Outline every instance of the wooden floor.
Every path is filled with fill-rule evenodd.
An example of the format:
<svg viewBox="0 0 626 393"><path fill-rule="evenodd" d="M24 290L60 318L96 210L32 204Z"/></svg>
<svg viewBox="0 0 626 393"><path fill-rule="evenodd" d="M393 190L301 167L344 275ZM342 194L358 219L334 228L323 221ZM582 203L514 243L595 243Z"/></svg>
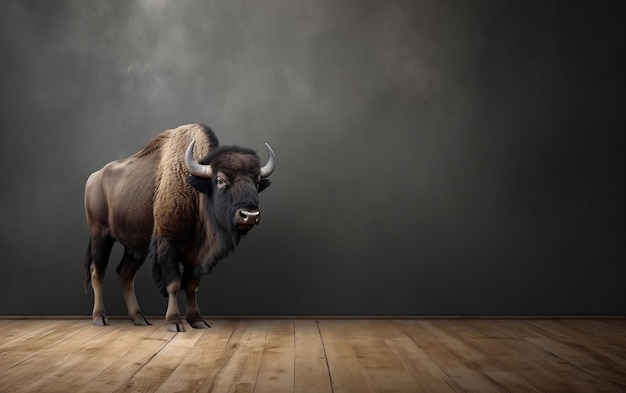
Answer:
<svg viewBox="0 0 626 393"><path fill-rule="evenodd" d="M15 392L313 392L528 392L626 392L626 320L485 320L481 319L413 320L214 320L210 330L190 330L185 333L168 333L161 320L149 327L136 327L123 320L114 320L111 327L94 327L89 320L0 320L0 391Z"/></svg>

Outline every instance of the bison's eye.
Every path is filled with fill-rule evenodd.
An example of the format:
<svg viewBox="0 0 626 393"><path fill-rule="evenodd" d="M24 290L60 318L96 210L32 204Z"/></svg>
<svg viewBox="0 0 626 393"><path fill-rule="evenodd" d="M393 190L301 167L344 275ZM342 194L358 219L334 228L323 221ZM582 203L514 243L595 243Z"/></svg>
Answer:
<svg viewBox="0 0 626 393"><path fill-rule="evenodd" d="M224 189L226 187L226 183L221 177L217 177L216 180L216 184L219 189Z"/></svg>

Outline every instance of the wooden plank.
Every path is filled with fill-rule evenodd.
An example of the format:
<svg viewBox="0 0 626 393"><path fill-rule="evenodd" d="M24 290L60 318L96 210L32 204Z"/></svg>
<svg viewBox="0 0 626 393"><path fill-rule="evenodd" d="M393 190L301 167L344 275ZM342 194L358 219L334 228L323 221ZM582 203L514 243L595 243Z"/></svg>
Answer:
<svg viewBox="0 0 626 393"><path fill-rule="evenodd" d="M626 391L626 362L622 363L621 367L615 367L611 364L596 356L590 356L593 350L594 343L589 343L590 337L580 337L575 341L571 340L572 335L571 328L564 324L554 321L544 320L542 321L527 321L516 325L512 333L541 348L545 351L571 364L592 377L591 381L597 382L597 388L608 391ZM621 350L626 352L626 347ZM585 344L589 349L585 350Z"/></svg>
<svg viewBox="0 0 626 393"><path fill-rule="evenodd" d="M127 381L114 392L152 392L158 389L160 386L172 373L199 339L202 334L209 330L203 330L191 329L186 332L176 333L169 333L174 336L142 367Z"/></svg>
<svg viewBox="0 0 626 393"><path fill-rule="evenodd" d="M109 335L115 336L116 331L113 329L104 329L92 326L86 328L80 327L77 323L77 327L69 330L76 330L77 332L51 345L33 351L33 355L24 361L13 367L7 370L0 375L0 391L10 387L12 391L37 391L39 387L43 386L53 380L57 379L59 375L63 373L66 368L76 364L77 360L72 356L76 351L85 346L96 337L95 331L102 332L99 337L105 337ZM46 374L38 375L42 370L46 370Z"/></svg>
<svg viewBox="0 0 626 393"><path fill-rule="evenodd" d="M12 350L22 342L29 338L37 335L43 330L54 328L59 325L62 321L44 321L32 320L28 321L6 320L6 323L0 326L0 333L2 336L2 341L0 341L0 355Z"/></svg>
<svg viewBox="0 0 626 393"><path fill-rule="evenodd" d="M31 378L27 381L23 381L15 388L15 392L38 392L42 393L59 391L59 386L63 386L64 390L73 392L79 389L91 379L96 376L100 370L102 359L107 360L106 353L118 349L118 341L126 330L121 326L102 328L92 327L92 331L99 330L100 334L90 334L91 338L73 350L64 350L64 344L55 345L50 352L61 354L53 364L54 372L43 375L37 378ZM103 357L99 358L101 353Z"/></svg>
<svg viewBox="0 0 626 393"><path fill-rule="evenodd" d="M295 333L294 351L295 355L294 372L294 391L300 393L331 393L332 391L324 346L321 337L317 321L313 320L295 320L294 335Z"/></svg>
<svg viewBox="0 0 626 393"><path fill-rule="evenodd" d="M211 391L211 386L215 381L216 376L224 364L224 354L227 350L227 346L236 345L239 340L238 334L234 332L246 322L229 320L220 320L212 323L212 328L205 332L174 371L159 387L155 392L206 392Z"/></svg>
<svg viewBox="0 0 626 393"><path fill-rule="evenodd" d="M533 379L539 373L549 373L550 375L545 378L546 382L551 381L553 391L569 391L574 392L578 391L583 392L595 391L600 388L607 388L607 391L614 391L609 385L598 379L586 373L564 360L535 344L530 341L522 339L520 335L522 331L528 332L522 328L522 321L469 321L473 326L477 326L483 329L498 330L509 335L511 339L502 341L502 344L519 354L519 356L527 359L531 359L533 370ZM540 386L541 389L547 390L546 386Z"/></svg>
<svg viewBox="0 0 626 393"><path fill-rule="evenodd" d="M418 386L412 376L409 368L405 367L404 363L385 342L385 338L393 334L390 328L381 321L352 321L351 326L353 330L347 332L349 342L364 371L364 377L371 391L378 392L414 392L418 391Z"/></svg>
<svg viewBox="0 0 626 393"><path fill-rule="evenodd" d="M268 327L267 336L254 392L259 393L270 392L268 393L294 392L294 320L271 320Z"/></svg>
<svg viewBox="0 0 626 393"><path fill-rule="evenodd" d="M462 390L430 357L425 351L421 348L398 327L399 321L383 321L378 323L387 325L385 338L385 342L398 358L404 363L406 368L411 372L412 377L417 385L415 392L461 392Z"/></svg>
<svg viewBox="0 0 626 393"><path fill-rule="evenodd" d="M600 336L608 341L618 344L623 348L626 347L626 320L624 319L609 320L605 319L599 319L597 320L569 320L570 324L593 335Z"/></svg>
<svg viewBox="0 0 626 393"><path fill-rule="evenodd" d="M13 321L9 324L6 324L0 328L0 333L2 337L0 344L0 357L16 350L21 350L26 347L31 346L37 347L41 344L37 343L43 338L53 333L70 326L75 326L75 321L67 320L47 320L43 321L39 320L26 320L22 321Z"/></svg>
<svg viewBox="0 0 626 393"><path fill-rule="evenodd" d="M463 337L466 341L479 348L484 348L489 354L507 367L515 371L518 376L525 379L536 389L543 392L559 392L568 391L569 386L566 380L559 378L552 373L539 366L530 358L515 350L517 348L514 343L519 340L504 331L489 328L492 321L487 321L486 326L476 325L475 321L466 321L454 326L453 330Z"/></svg>
<svg viewBox="0 0 626 393"><path fill-rule="evenodd" d="M254 390L260 366L269 325L269 321L265 320L255 320L253 321L243 321L239 322L240 327L235 333L229 343L226 351L224 351L221 357L219 370L210 386L209 392L253 392Z"/></svg>
<svg viewBox="0 0 626 393"><path fill-rule="evenodd" d="M479 347L464 339L462 335L458 334L454 329L456 325L461 325L461 321L430 320L417 322L425 328L443 344L456 353L467 363L470 368L477 370L481 372L500 386L506 391L523 392L540 392L531 383L522 377L516 374L516 370L511 367L507 366L489 353L489 347Z"/></svg>
<svg viewBox="0 0 626 393"><path fill-rule="evenodd" d="M174 337L175 333L167 332L163 324L157 324L147 327L142 327L128 326L132 342L128 344L125 343L118 347L123 354L112 362L90 381L77 391L81 393L109 393L121 388L128 381L143 367Z"/></svg>
<svg viewBox="0 0 626 393"><path fill-rule="evenodd" d="M74 392L81 390L95 380L110 366L120 361L142 342L144 337L157 330L162 330L163 326L154 326L138 327L131 325L130 321L125 325L114 325L115 329L112 334L100 335L96 337L86 345L74 352L72 358L75 367L71 367L69 362L64 368L66 372L57 371L58 379L51 382L38 389L39 393L56 392L59 384L63 385L65 391ZM108 380L106 386L111 387L112 381ZM98 393L107 389L99 389Z"/></svg>
<svg viewBox="0 0 626 393"><path fill-rule="evenodd" d="M601 330L597 329L598 325L598 321L580 320L569 320L565 322L557 321L561 325L566 324L570 329L567 335L559 338L562 340L572 339L567 342L577 345L582 342L586 344L583 348L592 356L606 363L609 363L611 367L618 370L622 370L626 369L626 344L621 336L626 336L626 325L622 325L624 328L621 335L617 335L617 337L605 335ZM546 326L545 324L540 326Z"/></svg>
<svg viewBox="0 0 626 393"><path fill-rule="evenodd" d="M437 363L460 388L466 391L495 392L499 392L504 389L494 381L468 363L461 357L437 339L435 335L429 330L429 326L421 324L419 321L406 321L407 323L398 324L402 330Z"/></svg>
<svg viewBox="0 0 626 393"><path fill-rule="evenodd" d="M43 323L27 323L21 324L19 320L18 322L11 331L2 331L2 334L6 333L9 338L4 342L0 351L0 374L5 371L25 361L36 354L41 350L62 341L88 327L73 321L38 321Z"/></svg>
<svg viewBox="0 0 626 393"><path fill-rule="evenodd" d="M339 320L319 320L319 327L322 339L324 343L330 374L332 390L335 393L352 392L356 393L365 392L372 392L365 378L364 371L352 347L349 342L347 333L350 329L350 322Z"/></svg>

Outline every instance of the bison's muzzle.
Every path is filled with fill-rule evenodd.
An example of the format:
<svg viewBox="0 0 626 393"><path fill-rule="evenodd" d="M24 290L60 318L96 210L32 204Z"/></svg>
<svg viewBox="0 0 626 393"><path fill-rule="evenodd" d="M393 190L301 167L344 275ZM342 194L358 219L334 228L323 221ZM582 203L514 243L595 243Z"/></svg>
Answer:
<svg viewBox="0 0 626 393"><path fill-rule="evenodd" d="M238 231L243 232L249 231L252 227L260 222L260 212L256 209L238 209L236 212L236 223L235 225Z"/></svg>

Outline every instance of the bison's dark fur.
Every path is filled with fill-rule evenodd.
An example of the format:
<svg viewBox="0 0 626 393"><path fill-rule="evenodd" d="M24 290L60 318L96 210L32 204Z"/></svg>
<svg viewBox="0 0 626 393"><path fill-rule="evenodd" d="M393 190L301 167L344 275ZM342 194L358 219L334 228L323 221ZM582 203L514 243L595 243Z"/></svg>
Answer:
<svg viewBox="0 0 626 393"><path fill-rule="evenodd" d="M258 156L253 150L235 146L219 146L215 134L206 126L194 124L163 132L154 139L142 150L131 157L111 162L90 176L86 184L85 205L90 238L85 265L85 286L92 284L94 295L93 321L98 325L108 325L103 302L101 287L112 246L116 240L125 247L124 255L117 269L130 318L137 324L149 324L141 312L135 296L134 287L135 274L148 254L153 264L153 278L157 287L168 299L166 323L169 330L184 331L176 300L179 289L185 290L187 297L186 321L194 328L208 327L200 315L196 297L200 276L209 272L221 258L234 249L241 237L259 221L258 193L269 185L267 178L273 169L273 155L268 147L271 163L262 168ZM188 146L201 170L208 168L209 172L198 172L184 160ZM194 139L195 146L189 146Z"/></svg>

